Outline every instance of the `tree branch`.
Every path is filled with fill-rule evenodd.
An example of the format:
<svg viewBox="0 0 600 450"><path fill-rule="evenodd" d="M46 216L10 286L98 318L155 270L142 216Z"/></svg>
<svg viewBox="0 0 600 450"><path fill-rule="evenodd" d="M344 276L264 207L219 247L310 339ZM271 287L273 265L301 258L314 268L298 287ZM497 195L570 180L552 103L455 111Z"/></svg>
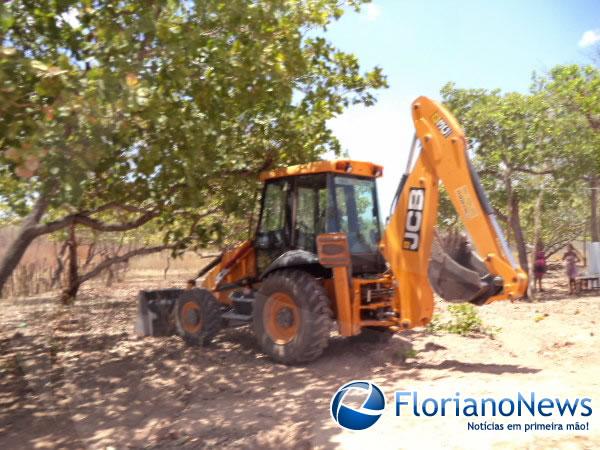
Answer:
<svg viewBox="0 0 600 450"><path fill-rule="evenodd" d="M596 117L595 117L590 113L586 113L588 114L585 114L587 120L591 128L596 131L596 130L600 130L600 118Z"/></svg>
<svg viewBox="0 0 600 450"><path fill-rule="evenodd" d="M150 254L172 248L177 244L165 244L159 246L139 248L139 249L132 250L122 255L109 258L106 259L100 263L93 269L89 272L81 276L79 279L80 284L81 284L97 276L102 272L114 264L123 263L136 256L140 256Z"/></svg>
<svg viewBox="0 0 600 450"><path fill-rule="evenodd" d="M80 214L91 215L96 214L107 211L113 209L120 210L132 213L144 213L149 211L146 209L130 205L113 202L108 203L103 205L95 209L81 212Z"/></svg>
<svg viewBox="0 0 600 450"><path fill-rule="evenodd" d="M498 178L501 178L500 174L495 170L488 168L486 168L479 171L478 170L478 175L480 176L491 175Z"/></svg>
<svg viewBox="0 0 600 450"><path fill-rule="evenodd" d="M270 169L274 163L274 159L273 155L269 155L259 167L252 169L253 168L227 171L222 173L222 175L228 175L245 176L254 175L263 171Z"/></svg>
<svg viewBox="0 0 600 450"><path fill-rule="evenodd" d="M493 208L494 210L494 214L501 220L506 223L508 223L508 217L497 208Z"/></svg>
<svg viewBox="0 0 600 450"><path fill-rule="evenodd" d="M73 215L73 223L82 225L101 232L117 232L126 231L138 228L153 219L160 214L156 211L150 211L143 214L133 221L120 223L106 223L96 219L83 215Z"/></svg>
<svg viewBox="0 0 600 450"><path fill-rule="evenodd" d="M107 232L115 232L132 230L141 226L160 215L158 211L148 211L134 220L129 222L119 223L106 223L90 217L81 213L71 214L59 220L44 224L40 224L31 228L31 232L37 236L54 232L74 224L79 224L98 231Z"/></svg>
<svg viewBox="0 0 600 450"><path fill-rule="evenodd" d="M516 166L518 167L513 167L513 171L531 174L536 175L549 175L554 174L554 170L548 170L550 169L542 170L537 170Z"/></svg>

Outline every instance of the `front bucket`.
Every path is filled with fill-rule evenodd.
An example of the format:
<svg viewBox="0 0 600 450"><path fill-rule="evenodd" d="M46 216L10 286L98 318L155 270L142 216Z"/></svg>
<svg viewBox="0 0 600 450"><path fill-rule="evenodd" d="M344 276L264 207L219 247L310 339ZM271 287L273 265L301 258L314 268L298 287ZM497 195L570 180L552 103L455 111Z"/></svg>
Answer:
<svg viewBox="0 0 600 450"><path fill-rule="evenodd" d="M183 289L161 289L163 290L140 291L138 295L138 306L135 330L136 334L140 336L168 336L175 333L175 324L173 315L175 304Z"/></svg>

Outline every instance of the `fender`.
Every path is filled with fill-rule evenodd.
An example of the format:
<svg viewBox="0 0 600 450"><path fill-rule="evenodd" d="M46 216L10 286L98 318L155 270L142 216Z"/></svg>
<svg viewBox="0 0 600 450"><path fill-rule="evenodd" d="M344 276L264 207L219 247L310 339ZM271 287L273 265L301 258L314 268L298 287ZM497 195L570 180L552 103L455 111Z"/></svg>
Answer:
<svg viewBox="0 0 600 450"><path fill-rule="evenodd" d="M311 252L303 250L289 250L278 257L260 274L259 279L262 280L271 273L276 270L285 268L301 266L316 266L320 269L325 269L320 265L318 256Z"/></svg>

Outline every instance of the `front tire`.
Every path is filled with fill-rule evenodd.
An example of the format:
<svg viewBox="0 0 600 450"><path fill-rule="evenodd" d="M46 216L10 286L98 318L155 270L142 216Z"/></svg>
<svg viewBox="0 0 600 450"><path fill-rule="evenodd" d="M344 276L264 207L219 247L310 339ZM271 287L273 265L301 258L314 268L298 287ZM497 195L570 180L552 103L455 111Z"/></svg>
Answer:
<svg viewBox="0 0 600 450"><path fill-rule="evenodd" d="M255 299L253 314L253 329L261 349L274 360L286 364L296 364L311 361L319 357L328 344L332 323L330 301L323 286L310 274L296 270L282 270L272 274L262 284Z"/></svg>
<svg viewBox="0 0 600 450"><path fill-rule="evenodd" d="M184 290L178 298L176 306L176 325L178 333L188 345L197 346L202 345L207 346L220 329L221 323L221 316L220 305L214 296L206 289L197 289Z"/></svg>

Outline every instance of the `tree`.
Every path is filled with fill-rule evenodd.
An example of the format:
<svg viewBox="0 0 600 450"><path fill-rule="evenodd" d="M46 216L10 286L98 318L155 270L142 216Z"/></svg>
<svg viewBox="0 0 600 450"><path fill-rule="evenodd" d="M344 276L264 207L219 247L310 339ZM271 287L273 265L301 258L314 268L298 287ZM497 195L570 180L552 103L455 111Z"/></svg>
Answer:
<svg viewBox="0 0 600 450"><path fill-rule="evenodd" d="M474 157L474 164L478 168L487 191L491 193L491 199L498 216L506 223L516 242L521 267L528 271L526 239L523 229L521 214L521 203L531 194L529 178L532 174L551 173L553 169L539 165L540 154L543 150L539 143L545 141L540 135L548 125L540 112L544 110L539 98L531 98L515 93L501 95L499 91L473 90L456 89L453 84L448 84L441 90L445 103L454 111L469 137Z"/></svg>
<svg viewBox="0 0 600 450"><path fill-rule="evenodd" d="M121 1L67 0L59 2L9 1L0 5L1 78L0 156L0 200L5 216L22 219L20 233L0 262L0 289L34 237L75 226L116 233L151 225L163 236L163 247L177 249L219 241L224 235L223 218L244 217L251 208L257 172L273 166L317 159L327 150L339 151L339 144L325 123L351 103L373 104L373 90L387 85L379 67L362 75L356 57L338 50L314 32L341 17L343 10L337 0L299 1L275 0ZM351 0L347 4L358 9L364 0Z"/></svg>
<svg viewBox="0 0 600 450"><path fill-rule="evenodd" d="M480 173L498 216L505 222L515 241L521 266L528 271L528 243L531 249L539 237L544 240L550 253L556 252L570 240L580 236L585 219L578 214L582 207L577 207L578 191L583 174L596 169L590 158L590 149L594 148L592 135L581 127L583 118L563 101L558 101L552 86L553 81L534 75L534 83L530 95L514 93L502 94L498 90L490 91L478 89L458 89L451 83L442 88L443 99L459 118L471 140L474 162Z"/></svg>
<svg viewBox="0 0 600 450"><path fill-rule="evenodd" d="M558 66L552 69L547 77L543 81L547 86L549 97L558 105L570 112L574 116L573 124L578 127L577 152L577 166L582 169L582 176L587 182L589 187L590 215L590 232L592 241L600 242L600 221L598 217L598 200L600 193L600 71L597 67L572 65L568 66Z"/></svg>

